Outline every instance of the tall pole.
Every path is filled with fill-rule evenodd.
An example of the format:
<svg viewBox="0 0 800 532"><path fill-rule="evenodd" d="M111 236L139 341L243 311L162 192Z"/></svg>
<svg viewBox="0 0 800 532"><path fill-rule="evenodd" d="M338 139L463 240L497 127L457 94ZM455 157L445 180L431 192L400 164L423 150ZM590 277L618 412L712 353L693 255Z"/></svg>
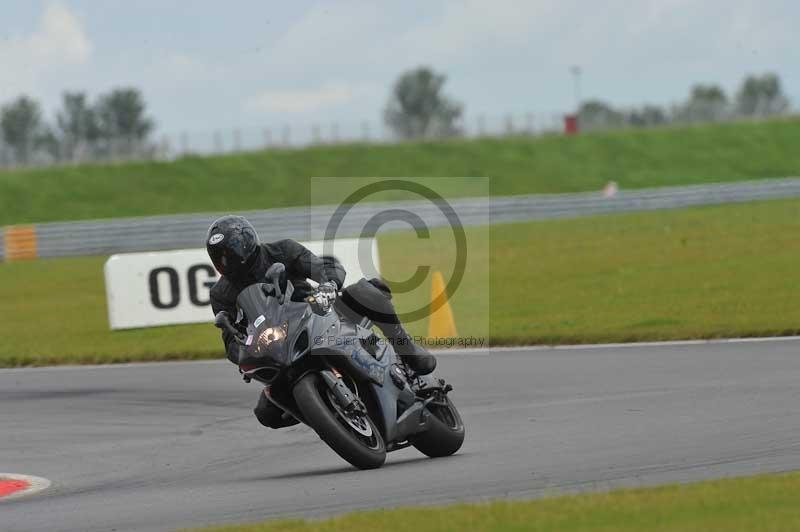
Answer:
<svg viewBox="0 0 800 532"><path fill-rule="evenodd" d="M580 66L575 65L570 67L570 71L573 77L574 85L574 90L576 109L576 113L580 112L581 101L582 103L581 88L581 78L582 70Z"/></svg>

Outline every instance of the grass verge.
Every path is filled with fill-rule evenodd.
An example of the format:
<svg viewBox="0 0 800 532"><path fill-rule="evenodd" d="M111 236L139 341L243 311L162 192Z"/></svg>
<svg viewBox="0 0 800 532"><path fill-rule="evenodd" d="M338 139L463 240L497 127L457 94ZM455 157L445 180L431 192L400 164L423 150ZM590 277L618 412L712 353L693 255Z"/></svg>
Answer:
<svg viewBox="0 0 800 532"><path fill-rule="evenodd" d="M800 175L800 119L778 121L594 133L575 137L551 136L532 138L485 139L391 145L344 145L292 150L276 150L211 157L189 157L168 163L132 163L0 172L0 225L37 222L216 211L241 210L308 205L310 177L342 177L342 190L349 190L346 177L401 177L424 176L423 182L439 177L490 177L492 195L568 192L599 190L612 179L625 188L678 185ZM447 197L484 195L483 187L460 180L442 188ZM400 192L379 199L389 200L404 197ZM335 203L341 198L326 196L326 202Z"/></svg>
<svg viewBox="0 0 800 532"><path fill-rule="evenodd" d="M800 331L800 286L797 266L800 262L800 199L588 218L499 225L466 229L470 240L486 244L471 250L466 278L452 299L454 313L460 334L488 335L494 345L616 342L794 334ZM217 330L206 324L111 332L108 328L102 272L104 256L0 264L0 366L12 366L204 358L221 356ZM434 230L431 240L420 240L412 233L396 233L380 237L382 270L389 279L406 279L419 263L446 270L445 260L451 253L446 233ZM396 295L396 304L401 311L427 303L430 287L425 283L417 291ZM412 332L423 335L427 330L426 319L410 324Z"/></svg>
<svg viewBox="0 0 800 532"><path fill-rule="evenodd" d="M566 496L530 501L456 505L439 508L406 508L361 512L319 521L283 520L251 525L227 526L201 529L205 532L338 532L464 531L637 531L644 530L665 532L695 530L727 532L732 530L753 531L794 531L800 529L800 473L709 481L700 483Z"/></svg>

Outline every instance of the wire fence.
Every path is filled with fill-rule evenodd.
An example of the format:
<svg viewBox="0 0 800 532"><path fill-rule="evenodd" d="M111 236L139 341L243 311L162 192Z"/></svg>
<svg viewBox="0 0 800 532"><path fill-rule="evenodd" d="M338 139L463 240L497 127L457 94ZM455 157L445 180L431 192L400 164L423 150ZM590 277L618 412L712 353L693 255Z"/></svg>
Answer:
<svg viewBox="0 0 800 532"><path fill-rule="evenodd" d="M177 156L195 154L216 154L274 148L300 148L317 145L332 145L346 143L369 143L388 144L405 142L383 124L369 121L345 123L335 121L331 122L315 122L297 125L283 124L201 132L184 132L164 137L168 153ZM523 135L528 136L562 132L563 127L563 113L538 113L531 112L497 116L482 115L461 120L457 126L457 138L501 137ZM454 137L434 137L429 140Z"/></svg>
<svg viewBox="0 0 800 532"><path fill-rule="evenodd" d="M148 140L125 138L101 139L94 142L55 142L51 140L33 139L21 144L10 145L0 140L0 168L14 168L41 167L104 162L118 162L144 160L163 160L167 156L160 143Z"/></svg>
<svg viewBox="0 0 800 532"><path fill-rule="evenodd" d="M146 140L127 138L104 139L93 142L57 142L52 139L33 139L13 145L0 141L0 168L39 167L61 165L131 161L169 161L182 157L216 155L271 149L297 149L305 147L356 143L391 144L404 142L382 123L366 121L358 122L322 121L302 124L284 123L202 131L187 131L158 135ZM563 128L563 113L546 113L526 112L501 115L480 115L459 120L455 137L464 138L531 136L561 132ZM444 137L429 137L429 141Z"/></svg>

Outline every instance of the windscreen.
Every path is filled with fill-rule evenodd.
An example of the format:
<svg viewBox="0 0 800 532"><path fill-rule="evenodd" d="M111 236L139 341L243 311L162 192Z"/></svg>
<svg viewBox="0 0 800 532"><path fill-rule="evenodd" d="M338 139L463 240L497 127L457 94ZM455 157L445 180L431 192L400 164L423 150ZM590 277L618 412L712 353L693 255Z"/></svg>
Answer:
<svg viewBox="0 0 800 532"><path fill-rule="evenodd" d="M291 361L291 348L293 339L305 324L304 317L307 313L308 307L306 303L292 302L290 298L293 291L292 283L287 283L287 289L283 305L279 303L278 299L271 295L266 295L264 289L267 285L259 283L250 286L243 290L237 298L237 306L243 313L248 324L247 329L247 338L245 347L248 357L255 358L268 357L280 365L289 365Z"/></svg>

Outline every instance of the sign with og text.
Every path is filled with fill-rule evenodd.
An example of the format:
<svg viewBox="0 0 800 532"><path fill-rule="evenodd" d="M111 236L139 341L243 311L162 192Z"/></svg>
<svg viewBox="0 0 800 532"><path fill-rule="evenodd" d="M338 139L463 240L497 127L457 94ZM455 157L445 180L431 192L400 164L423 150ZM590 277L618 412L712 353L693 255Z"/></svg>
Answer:
<svg viewBox="0 0 800 532"><path fill-rule="evenodd" d="M219 278L204 249L170 251L118 254L110 257L104 267L109 322L111 329L123 329L149 327L178 324L213 322L209 296L210 289ZM303 242L304 246L317 255L331 254L338 258L347 272L346 284L354 283L363 277L374 277L379 275L377 242L371 238L361 239L338 239L324 246L323 241ZM366 257L359 258L359 248Z"/></svg>

